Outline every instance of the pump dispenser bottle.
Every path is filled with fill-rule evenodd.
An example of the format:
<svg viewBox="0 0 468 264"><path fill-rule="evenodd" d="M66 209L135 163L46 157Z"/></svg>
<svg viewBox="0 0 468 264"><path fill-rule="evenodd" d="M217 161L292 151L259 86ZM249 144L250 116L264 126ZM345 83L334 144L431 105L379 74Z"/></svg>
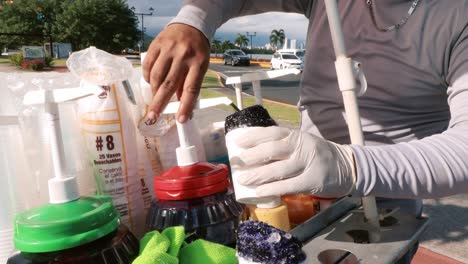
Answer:
<svg viewBox="0 0 468 264"><path fill-rule="evenodd" d="M62 263L94 263L98 264L111 263L130 263L138 255L139 247L137 238L121 223L119 214L113 205L110 197L104 196L80 197L76 176L67 174L65 168L64 152L62 136L60 128L60 117L58 109L58 103L73 100L103 92L99 89L68 88L59 90L33 91L27 93L24 99L24 104L28 105L37 104L44 104L46 111L46 120L51 140L51 153L54 170L54 177L49 180L49 204L25 211L16 216L14 228L14 243L18 251L8 259L8 264L39 264Z"/></svg>
<svg viewBox="0 0 468 264"><path fill-rule="evenodd" d="M290 225L287 208L281 201L280 197L273 196L265 197L258 197L255 192L256 186L247 186L241 185L237 182L237 178L242 174L249 173L247 172L255 167L240 170L234 166L231 166L232 176L236 199L238 202L250 205L250 217L254 220L265 222L281 230L286 231L290 231ZM231 163L235 163L235 158L244 150L235 145L235 139L239 137L248 136L248 127L260 127L277 126L276 122L271 118L266 109L259 105L256 105L246 108L227 117L225 123L226 143Z"/></svg>
<svg viewBox="0 0 468 264"><path fill-rule="evenodd" d="M239 216L243 210L242 206L236 202L230 186L228 169L225 164L212 163L204 162L198 154L197 147L189 137L191 133L190 128L192 120L189 120L185 123L176 122L180 146L176 149L177 165L154 177L155 198L152 203L148 213L146 225L148 230L157 230L161 231L167 227L180 225L185 227L185 232L192 234L186 240L190 241L194 239L201 238L212 242L231 246L235 245L236 230ZM226 98L201 99L196 108L203 108L220 104L232 104L230 100ZM164 113L175 113L179 106L179 102L172 102L165 108Z"/></svg>

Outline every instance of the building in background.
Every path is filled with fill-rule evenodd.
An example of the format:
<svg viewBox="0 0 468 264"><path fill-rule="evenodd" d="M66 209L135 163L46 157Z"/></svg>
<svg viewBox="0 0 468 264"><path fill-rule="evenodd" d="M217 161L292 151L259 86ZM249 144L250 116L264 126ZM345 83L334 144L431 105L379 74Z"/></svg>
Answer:
<svg viewBox="0 0 468 264"><path fill-rule="evenodd" d="M70 43L58 43L54 42L53 45L53 50L54 58L68 58L72 51L72 48ZM45 43L44 45L45 51L46 49L47 56L50 56L50 45L49 43Z"/></svg>
<svg viewBox="0 0 468 264"><path fill-rule="evenodd" d="M289 48L292 49L296 49L297 47L296 46L297 40L295 39L291 39L290 42Z"/></svg>

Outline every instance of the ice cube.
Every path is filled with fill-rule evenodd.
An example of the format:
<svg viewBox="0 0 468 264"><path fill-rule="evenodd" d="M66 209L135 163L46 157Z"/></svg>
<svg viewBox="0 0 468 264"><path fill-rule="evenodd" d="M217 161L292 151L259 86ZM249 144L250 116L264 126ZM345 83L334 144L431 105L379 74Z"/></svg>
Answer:
<svg viewBox="0 0 468 264"><path fill-rule="evenodd" d="M281 235L279 233L275 232L271 233L267 240L268 243L276 243L280 242L281 238Z"/></svg>

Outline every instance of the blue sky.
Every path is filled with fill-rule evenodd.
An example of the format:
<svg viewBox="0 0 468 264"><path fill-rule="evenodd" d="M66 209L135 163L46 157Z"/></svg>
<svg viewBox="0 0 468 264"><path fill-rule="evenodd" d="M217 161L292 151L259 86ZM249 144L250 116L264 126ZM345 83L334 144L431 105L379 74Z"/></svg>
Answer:
<svg viewBox="0 0 468 264"><path fill-rule="evenodd" d="M246 31L253 32L257 32L258 36L254 38L254 45L265 44L272 29L284 29L287 37L304 41L307 29L307 20L303 15L297 14L289 14L283 13L272 12L253 16L249 16L233 19L224 24L218 31L219 38L229 38L239 33L245 34ZM146 16L144 20L144 25L147 30L148 35L154 36L176 15L182 4L182 0L128 0L128 5L136 7L136 12L147 12L151 6L155 9L153 16L150 17Z"/></svg>

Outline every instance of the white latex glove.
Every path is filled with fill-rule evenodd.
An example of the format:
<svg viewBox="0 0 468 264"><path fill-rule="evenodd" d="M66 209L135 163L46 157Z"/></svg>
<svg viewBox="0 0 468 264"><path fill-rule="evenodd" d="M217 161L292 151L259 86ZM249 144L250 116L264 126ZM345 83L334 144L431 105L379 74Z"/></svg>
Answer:
<svg viewBox="0 0 468 264"><path fill-rule="evenodd" d="M353 154L349 146L336 144L307 133L282 127L252 127L246 128L246 135L235 139L235 144L239 147L245 149L236 157L231 157L231 165L235 168L246 169L251 166L264 165L250 170L237 178L240 185L257 185L256 192L258 196L278 196L290 193L310 193L320 197L336 198L348 195L353 190L356 176L355 172Z"/></svg>

